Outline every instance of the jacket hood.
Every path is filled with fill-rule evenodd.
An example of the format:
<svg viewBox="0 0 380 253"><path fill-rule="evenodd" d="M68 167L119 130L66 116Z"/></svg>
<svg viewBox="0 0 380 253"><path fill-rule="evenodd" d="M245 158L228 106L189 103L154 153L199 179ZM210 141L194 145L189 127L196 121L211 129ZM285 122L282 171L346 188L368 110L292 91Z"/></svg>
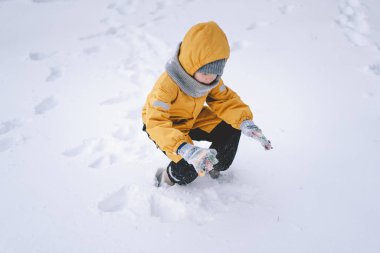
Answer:
<svg viewBox="0 0 380 253"><path fill-rule="evenodd" d="M195 98L201 97L207 94L209 91L217 86L220 80L221 76L217 75L216 79L211 83L206 85L199 82L193 77L188 74L183 68L179 62L178 57L179 49L181 45L180 43L175 54L166 64L166 70L169 75L179 87L182 91L186 93L186 94Z"/></svg>
<svg viewBox="0 0 380 253"><path fill-rule="evenodd" d="M228 59L230 54L230 49L228 41L226 36L222 29L214 22L210 21L205 23L200 23L192 27L186 34L182 42L180 49L179 57L179 61L182 66L187 73L192 77L198 69L205 65L214 61L224 59Z"/></svg>

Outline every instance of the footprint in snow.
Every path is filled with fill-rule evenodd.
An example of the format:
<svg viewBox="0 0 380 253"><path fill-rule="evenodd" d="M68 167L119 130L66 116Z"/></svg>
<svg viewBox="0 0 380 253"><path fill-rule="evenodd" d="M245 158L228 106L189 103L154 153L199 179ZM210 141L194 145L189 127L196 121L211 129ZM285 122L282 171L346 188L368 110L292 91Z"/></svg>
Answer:
<svg viewBox="0 0 380 253"><path fill-rule="evenodd" d="M126 201L126 193L124 187L122 188L116 192L111 194L98 203L98 208L100 211L107 212L116 212L121 210L124 208Z"/></svg>
<svg viewBox="0 0 380 253"><path fill-rule="evenodd" d="M98 209L103 212L116 212L124 210L124 209L130 213L135 217L154 217L158 218L163 222L174 222L182 220L188 217L189 213L184 203L175 199L175 198L158 193L154 193L156 189L143 189L137 185L130 185L126 190L124 186L119 190L111 194L98 203Z"/></svg>
<svg viewBox="0 0 380 253"><path fill-rule="evenodd" d="M3 122L0 125L0 135L2 135L6 134L16 128L20 126L21 126L21 122L19 120L15 119L13 120L11 120Z"/></svg>
<svg viewBox="0 0 380 253"><path fill-rule="evenodd" d="M158 17L154 17L153 20L153 21L157 21L161 20L165 18L165 16L156 16Z"/></svg>
<svg viewBox="0 0 380 253"><path fill-rule="evenodd" d="M134 134L132 129L128 127L120 127L112 133L112 136L116 139L120 141L124 141L125 142L133 138L133 134Z"/></svg>
<svg viewBox="0 0 380 253"><path fill-rule="evenodd" d="M108 99L101 102L100 105L110 105L126 102L129 100L130 100L130 95L119 94L119 95Z"/></svg>
<svg viewBox="0 0 380 253"><path fill-rule="evenodd" d="M48 54L41 52L30 52L29 55L29 59L33 61L41 61L46 59L52 56L55 53Z"/></svg>
<svg viewBox="0 0 380 253"><path fill-rule="evenodd" d="M61 77L62 76L62 72L61 68L57 67L53 67L50 69L50 73L49 75L46 79L46 82L52 82Z"/></svg>
<svg viewBox="0 0 380 253"><path fill-rule="evenodd" d="M68 157L74 157L79 155L85 152L88 153L94 153L103 151L106 147L106 141L103 139L86 139L79 145L72 148L66 149L62 154Z"/></svg>
<svg viewBox="0 0 380 253"><path fill-rule="evenodd" d="M248 47L249 46L249 42L244 40L242 41L237 41L232 43L231 46L231 50L232 52L235 51L241 50Z"/></svg>
<svg viewBox="0 0 380 253"><path fill-rule="evenodd" d="M365 13L364 8L360 1L356 0L341 0L338 7L339 14L336 20L337 25L341 28L347 39L353 44L357 46L368 46L372 44L368 36L370 31L369 25L367 21L367 17Z"/></svg>
<svg viewBox="0 0 380 253"><path fill-rule="evenodd" d="M256 22L249 25L246 29L249 30L253 30L269 26L270 25L272 24L270 22L262 21L258 21L260 22Z"/></svg>
<svg viewBox="0 0 380 253"><path fill-rule="evenodd" d="M4 152L10 149L15 146L25 143L26 139L24 136L20 135L16 135L16 136L7 137L7 136L0 138L0 152Z"/></svg>
<svg viewBox="0 0 380 253"><path fill-rule="evenodd" d="M4 152L8 150L17 145L22 144L26 141L26 139L23 135L17 134L11 134L12 131L17 128L21 126L21 122L17 119L6 121L0 124L0 152Z"/></svg>
<svg viewBox="0 0 380 253"><path fill-rule="evenodd" d="M256 202L256 191L250 184L246 184L241 181L234 183L234 180L220 181L216 181L210 178L202 178L191 185L183 187L177 185L170 187L162 187L158 188L152 185L139 185L133 184L128 187L124 186L115 192L112 193L98 202L98 209L103 212L115 212L122 211L132 215L131 217L144 219L151 218L158 218L161 222L166 223L179 222L183 220L188 220L201 225L213 221L218 218L218 213L227 212L232 208L241 208L242 205L249 207L253 207Z"/></svg>
<svg viewBox="0 0 380 253"><path fill-rule="evenodd" d="M90 47L83 49L83 53L86 55L90 55L98 53L100 51L100 47L98 46L92 46L94 47Z"/></svg>
<svg viewBox="0 0 380 253"><path fill-rule="evenodd" d="M86 153L95 154L100 152L106 155L107 150L112 149L116 146L117 142L115 141L126 141L132 136L129 127L124 126L119 128L113 132L112 137L107 137L96 139L89 139L85 140L79 145L72 148L66 149L62 154L68 157L74 157L79 155L85 152ZM95 160L100 160L99 158ZM125 143L121 144L124 145Z"/></svg>
<svg viewBox="0 0 380 253"><path fill-rule="evenodd" d="M87 166L89 167L97 169L98 168L104 168L109 166L117 162L118 161L118 157L114 154L109 154L101 156L94 161L90 164Z"/></svg>
<svg viewBox="0 0 380 253"><path fill-rule="evenodd" d="M295 7L295 5L290 4L286 4L280 7L279 8L280 13L284 15L286 15L294 11Z"/></svg>
<svg viewBox="0 0 380 253"><path fill-rule="evenodd" d="M84 36L78 38L78 40L84 41L85 40L90 40L106 36L115 36L121 34L125 34L125 26L121 25L122 26L114 27L110 27L106 30L102 32L94 33L96 34L91 34Z"/></svg>
<svg viewBox="0 0 380 253"><path fill-rule="evenodd" d="M84 153L90 155L92 160L88 165L88 167L97 169L100 168L106 168L114 164L119 161L120 155L125 153L125 142L122 138L127 138L127 133L121 131L115 132L115 136L108 136L103 138L97 139L92 139L84 140L83 143L75 147L67 149L61 153L67 157L75 157L80 155Z"/></svg>
<svg viewBox="0 0 380 253"><path fill-rule="evenodd" d="M114 212L123 211L124 209L134 217L151 217L151 209L150 202L151 188L147 189L142 189L138 186L133 184L128 187L128 189L124 186L120 189L115 192L110 194L98 203L98 209L103 212Z"/></svg>
<svg viewBox="0 0 380 253"><path fill-rule="evenodd" d="M162 10L166 7L167 3L163 1L158 1L157 3L156 1L155 8L155 9L149 12L151 13L148 14L152 15L154 15L158 12Z"/></svg>
<svg viewBox="0 0 380 253"><path fill-rule="evenodd" d="M86 143L84 143L76 147L69 149L65 150L62 154L68 157L74 157L79 155L85 150L87 146Z"/></svg>
<svg viewBox="0 0 380 253"><path fill-rule="evenodd" d="M108 6L109 9L114 9L119 15L126 16L126 15L136 13L139 6L139 1L137 0L130 0L128 1L117 1L110 4Z"/></svg>
<svg viewBox="0 0 380 253"><path fill-rule="evenodd" d="M372 92L364 92L362 95L363 98L366 99L370 99L375 97L375 94Z"/></svg>
<svg viewBox="0 0 380 253"><path fill-rule="evenodd" d="M380 63L376 63L368 66L368 70L375 75L380 76Z"/></svg>
<svg viewBox="0 0 380 253"><path fill-rule="evenodd" d="M58 101L52 96L47 98L46 98L43 100L38 104L34 107L35 114L37 115L41 115L51 110L58 105Z"/></svg>

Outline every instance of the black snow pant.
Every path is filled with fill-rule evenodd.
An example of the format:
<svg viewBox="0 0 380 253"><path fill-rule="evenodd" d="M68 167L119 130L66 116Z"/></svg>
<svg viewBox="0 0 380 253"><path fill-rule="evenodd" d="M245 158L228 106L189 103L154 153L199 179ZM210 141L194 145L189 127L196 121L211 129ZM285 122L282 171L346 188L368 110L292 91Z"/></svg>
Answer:
<svg viewBox="0 0 380 253"><path fill-rule="evenodd" d="M237 152L241 134L241 131L232 127L224 121L222 121L209 133L208 133L200 129L201 128L192 129L189 134L192 139L198 141L208 141L212 143L210 148L217 150L217 158L219 162L215 165L214 164L214 169L221 171L227 170L229 168L233 161ZM182 185L188 184L195 180L198 176L198 174L194 167L183 159L182 159L177 163L171 161L167 168L167 170L170 180L175 183Z"/></svg>

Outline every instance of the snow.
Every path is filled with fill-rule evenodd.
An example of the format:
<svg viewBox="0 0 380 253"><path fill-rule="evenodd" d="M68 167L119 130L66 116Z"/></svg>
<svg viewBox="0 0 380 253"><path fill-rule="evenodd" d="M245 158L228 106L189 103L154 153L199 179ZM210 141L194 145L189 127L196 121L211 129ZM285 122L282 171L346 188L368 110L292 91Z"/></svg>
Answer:
<svg viewBox="0 0 380 253"><path fill-rule="evenodd" d="M186 252L380 252L379 148L380 142L380 3L376 0L303 1L297 0L218 1L182 0L139 1L111 0L0 0L0 253L37 252L163 252L168 249ZM232 52L224 74L224 81L241 95L242 99L251 106L257 123L273 144L274 149L266 152L259 144L243 136L232 168L216 181L206 176L185 187L178 186L155 188L153 179L156 169L167 165L168 160L142 132L141 109L147 94L187 30L197 22L215 20L225 31L230 41Z"/></svg>

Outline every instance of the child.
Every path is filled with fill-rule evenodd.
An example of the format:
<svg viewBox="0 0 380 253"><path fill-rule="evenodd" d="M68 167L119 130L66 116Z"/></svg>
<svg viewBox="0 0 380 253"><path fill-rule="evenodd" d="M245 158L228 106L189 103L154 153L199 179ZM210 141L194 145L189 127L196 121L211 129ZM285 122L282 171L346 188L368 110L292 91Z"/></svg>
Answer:
<svg viewBox="0 0 380 253"><path fill-rule="evenodd" d="M198 176L208 172L212 178L217 178L221 171L227 170L233 162L239 143L241 133L260 141L266 150L272 149L270 141L265 138L261 131L252 121L253 116L250 109L240 98L236 93L224 84L221 78L225 64L230 54L229 44L225 34L215 22L208 22L195 25L188 31L183 40L179 45L174 56L166 65L166 70L157 81L147 98L142 114L144 125L143 129L171 161L166 169L159 169L156 174L158 186L164 183L171 185L176 183L180 185L188 184L195 180ZM205 140L212 143L210 148L203 148L193 145L193 140Z"/></svg>

